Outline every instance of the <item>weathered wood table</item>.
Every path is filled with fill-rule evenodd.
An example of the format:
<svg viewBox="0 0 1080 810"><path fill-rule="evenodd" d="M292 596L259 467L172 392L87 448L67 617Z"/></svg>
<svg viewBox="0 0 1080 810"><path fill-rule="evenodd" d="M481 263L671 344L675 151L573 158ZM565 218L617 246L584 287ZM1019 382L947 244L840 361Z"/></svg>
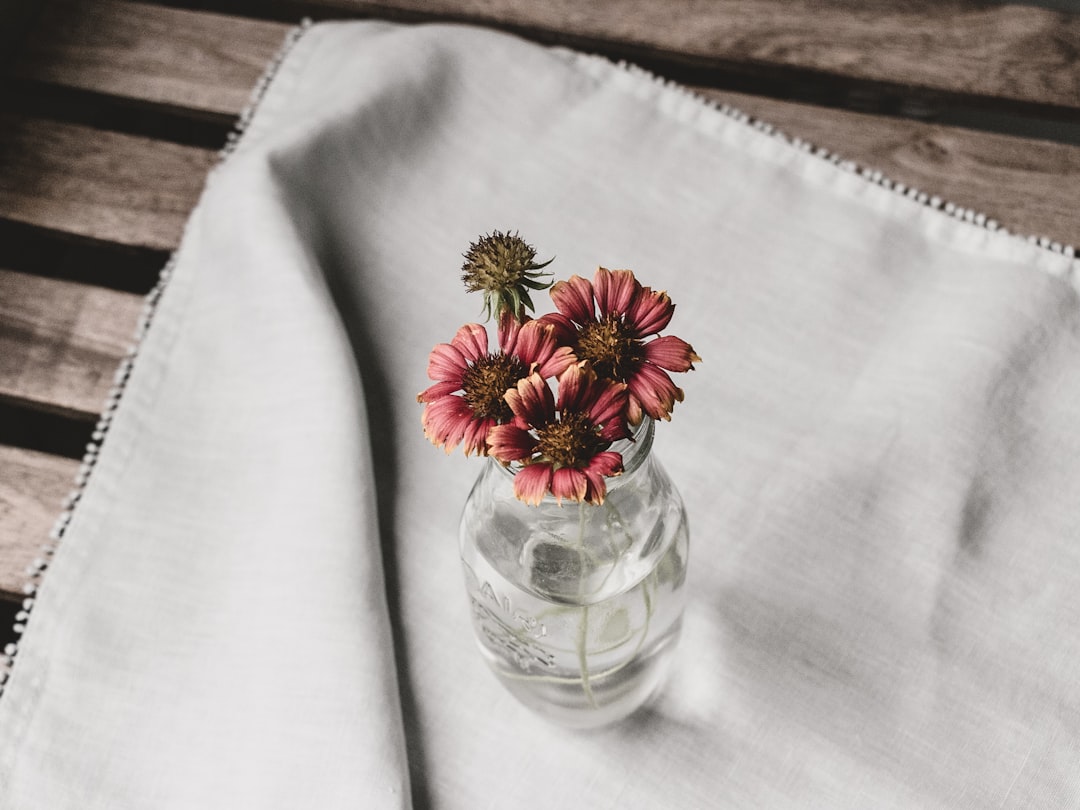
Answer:
<svg viewBox="0 0 1080 810"><path fill-rule="evenodd" d="M118 365L128 350L146 295L177 242L206 175L265 66L299 18L379 17L411 22L454 21L490 26L545 43L565 45L637 63L883 176L911 194L961 217L1043 239L1051 249L1070 252L1080 234L1080 16L1028 6L929 0L876 4L834 0L670 0L618 0L534 2L527 0L251 0L181 0L160 4L111 0L42 3L35 14L11 14L4 40L12 43L0 68L0 492L0 647L15 638L10 631L32 577L48 559L40 552L77 479Z"/></svg>

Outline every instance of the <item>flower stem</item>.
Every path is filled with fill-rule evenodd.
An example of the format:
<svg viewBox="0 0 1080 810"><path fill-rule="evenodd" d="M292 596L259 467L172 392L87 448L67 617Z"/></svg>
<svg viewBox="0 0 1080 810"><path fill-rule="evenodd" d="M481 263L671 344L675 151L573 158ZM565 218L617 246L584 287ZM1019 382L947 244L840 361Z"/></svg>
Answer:
<svg viewBox="0 0 1080 810"><path fill-rule="evenodd" d="M652 573L640 582L646 611L645 621L640 631L637 643L633 651L616 666L604 673L605 678L611 676L629 666L635 659L642 648L648 635L653 613L652 600L648 591L648 584L653 575Z"/></svg>
<svg viewBox="0 0 1080 810"><path fill-rule="evenodd" d="M587 654L588 614L588 605L582 604L581 609L581 618L579 623L577 641L577 652L583 691L589 704L593 708L599 708L591 688ZM585 557L585 546L586 506L585 502L579 502L579 543L580 553ZM584 576L579 581L579 598L583 598L585 583Z"/></svg>
<svg viewBox="0 0 1080 810"><path fill-rule="evenodd" d="M588 626L588 605L583 605L581 609L581 620L579 624L578 645L578 658L581 671L583 692L592 708L599 708L591 688L586 645Z"/></svg>

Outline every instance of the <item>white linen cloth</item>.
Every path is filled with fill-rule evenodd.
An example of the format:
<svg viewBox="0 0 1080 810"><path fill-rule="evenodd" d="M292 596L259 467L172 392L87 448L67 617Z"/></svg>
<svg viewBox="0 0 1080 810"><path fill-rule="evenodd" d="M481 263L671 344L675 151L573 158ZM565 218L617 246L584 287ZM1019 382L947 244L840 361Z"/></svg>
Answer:
<svg viewBox="0 0 1080 810"><path fill-rule="evenodd" d="M42 587L0 708L0 808L20 808L725 808L768 807L891 808L1078 807L1080 798L1080 322L1073 259L925 206L634 71L491 32L452 26L401 27L369 22L315 25L286 56L237 149L209 178L89 482ZM677 664L663 695L627 722L596 733L567 732L533 717L502 690L475 653L456 548L456 521L479 462L438 452L423 439L414 394L426 386L426 354L481 310L459 283L460 254L480 233L517 228L560 277L625 266L678 304L670 332L688 339L705 361L681 380L687 399L657 431L656 450L685 497L691 523L689 606Z"/></svg>

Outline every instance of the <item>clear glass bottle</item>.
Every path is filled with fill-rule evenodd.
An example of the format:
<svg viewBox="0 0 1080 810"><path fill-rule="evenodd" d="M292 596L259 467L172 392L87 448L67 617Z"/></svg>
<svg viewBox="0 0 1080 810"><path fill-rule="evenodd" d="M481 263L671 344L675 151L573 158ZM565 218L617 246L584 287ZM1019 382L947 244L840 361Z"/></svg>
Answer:
<svg viewBox="0 0 1080 810"><path fill-rule="evenodd" d="M489 458L466 502L460 528L460 545L474 629L483 656L503 685L528 707L556 723L575 728L597 727L621 720L643 704L663 680L681 626L688 545L687 521L680 495L651 451L654 425L647 417L635 432L634 441L619 442L611 448L623 452L624 474L610 479L604 504L557 503L550 493L539 506L528 506L513 496L513 472Z"/></svg>

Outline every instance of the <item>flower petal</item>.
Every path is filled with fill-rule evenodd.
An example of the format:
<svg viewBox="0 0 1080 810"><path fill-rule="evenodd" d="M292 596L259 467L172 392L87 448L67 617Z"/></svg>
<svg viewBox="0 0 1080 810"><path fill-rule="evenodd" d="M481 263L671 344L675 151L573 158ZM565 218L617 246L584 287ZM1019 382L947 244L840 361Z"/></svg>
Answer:
<svg viewBox="0 0 1080 810"><path fill-rule="evenodd" d="M639 337L657 333L666 327L672 318L674 306L666 292L654 292L648 287L641 287L627 311L625 322L635 330Z"/></svg>
<svg viewBox="0 0 1080 810"><path fill-rule="evenodd" d="M571 344L575 341L578 332L577 328L571 320L560 312L544 314L537 320L543 323L549 324L555 327L555 336L558 343L567 345Z"/></svg>
<svg viewBox="0 0 1080 810"><path fill-rule="evenodd" d="M560 312L575 323L582 324L594 321L593 289L591 283L582 277L575 275L568 280L556 282L550 289L550 295L555 305Z"/></svg>
<svg viewBox="0 0 1080 810"><path fill-rule="evenodd" d="M552 468L549 462L539 462L525 466L514 477L514 491L517 498L530 505L539 505L548 491L551 483L552 475Z"/></svg>
<svg viewBox="0 0 1080 810"><path fill-rule="evenodd" d="M643 349L646 360L664 369L677 372L685 372L694 368L693 362L700 362L701 358L696 354L690 344L674 336L661 336L643 345Z"/></svg>
<svg viewBox="0 0 1080 810"><path fill-rule="evenodd" d="M437 344L432 350L429 356L427 372L430 379L437 381L455 381L460 388L462 381L462 376L468 367L468 361L459 349L452 344Z"/></svg>
<svg viewBox="0 0 1080 810"><path fill-rule="evenodd" d="M587 503L599 506L602 505L606 497L606 482L603 476L592 474L585 470L586 479L588 483L586 494L584 499Z"/></svg>
<svg viewBox="0 0 1080 810"><path fill-rule="evenodd" d="M501 462L507 463L528 458L535 452L537 443L535 437L529 432L511 424L492 426L487 435L488 453Z"/></svg>
<svg viewBox="0 0 1080 810"><path fill-rule="evenodd" d="M450 380L436 383L417 395L417 401L425 403L450 395L461 389L461 384L455 380Z"/></svg>
<svg viewBox="0 0 1080 810"><path fill-rule="evenodd" d="M593 388L591 399L588 409L588 415L594 425L605 425L612 420L621 419L626 406L628 395L626 384L603 381L599 381Z"/></svg>
<svg viewBox="0 0 1080 810"><path fill-rule="evenodd" d="M473 418L467 426L463 438L463 449L466 456L470 456L474 453L480 456L486 456L488 452L487 438L492 427L496 425L496 420L492 418L480 419Z"/></svg>
<svg viewBox="0 0 1080 810"><path fill-rule="evenodd" d="M509 310L504 310L499 321L497 336L499 346L503 354L508 355L515 355L518 338L522 325Z"/></svg>
<svg viewBox="0 0 1080 810"><path fill-rule="evenodd" d="M623 470L623 460L620 453L613 451L604 451L596 454L591 460L585 471L605 476L610 476L620 474Z"/></svg>
<svg viewBox="0 0 1080 810"><path fill-rule="evenodd" d="M598 309L601 316L614 313L620 315L626 313L637 292L641 287L631 270L618 270L610 271L600 266L596 272L593 282Z"/></svg>
<svg viewBox="0 0 1080 810"><path fill-rule="evenodd" d="M447 396L427 404L422 414L422 423L425 435L438 447L444 448L447 453L451 452L463 438L470 423L474 419L472 410L461 397Z"/></svg>
<svg viewBox="0 0 1080 810"><path fill-rule="evenodd" d="M548 385L539 374L533 373L529 377L519 380L516 387L507 391L504 398L515 416L515 421L519 427L541 426L554 420L555 411L554 398Z"/></svg>
<svg viewBox="0 0 1080 810"><path fill-rule="evenodd" d="M590 392L590 380L595 380L595 373L582 364L575 364L568 367L558 378L558 387L559 395L556 410L562 413L585 410L585 405L588 401L588 396Z"/></svg>
<svg viewBox="0 0 1080 810"><path fill-rule="evenodd" d="M485 327L480 324L472 323L461 326L450 343L460 350L464 357L471 361L475 361L488 354L488 335Z"/></svg>
<svg viewBox="0 0 1080 810"><path fill-rule="evenodd" d="M581 502L585 497L589 487L589 482L584 472L575 468L564 467L554 471L550 486L551 491L559 504L564 498L573 502Z"/></svg>
<svg viewBox="0 0 1080 810"><path fill-rule="evenodd" d="M553 353L536 368L536 372L545 378L560 376L567 368L577 363L577 358L570 346L558 346Z"/></svg>
<svg viewBox="0 0 1080 810"><path fill-rule="evenodd" d="M530 373L535 370L543 378L558 376L577 360L570 346L559 346L555 334L555 327L551 324L538 321L531 321L521 328L517 343L516 356L530 368Z"/></svg>
<svg viewBox="0 0 1080 810"><path fill-rule="evenodd" d="M631 394L636 397L642 409L653 418L669 420L675 401L683 401L683 391L675 386L670 377L660 368L649 363L643 363L628 382Z"/></svg>
<svg viewBox="0 0 1080 810"><path fill-rule="evenodd" d="M594 456L589 465L583 471L588 482L588 488L585 498L587 502L598 505L602 504L606 496L606 484L605 477L617 475L624 471L621 454L611 451L604 451Z"/></svg>
<svg viewBox="0 0 1080 810"><path fill-rule="evenodd" d="M630 438L632 434L629 430L627 420L624 415L620 415L620 418L612 419L603 425L599 433L599 438L608 443L623 439Z"/></svg>
<svg viewBox="0 0 1080 810"><path fill-rule="evenodd" d="M530 321L520 328L517 333L516 346L514 353L526 366L530 366L555 350L554 326L536 321Z"/></svg>

